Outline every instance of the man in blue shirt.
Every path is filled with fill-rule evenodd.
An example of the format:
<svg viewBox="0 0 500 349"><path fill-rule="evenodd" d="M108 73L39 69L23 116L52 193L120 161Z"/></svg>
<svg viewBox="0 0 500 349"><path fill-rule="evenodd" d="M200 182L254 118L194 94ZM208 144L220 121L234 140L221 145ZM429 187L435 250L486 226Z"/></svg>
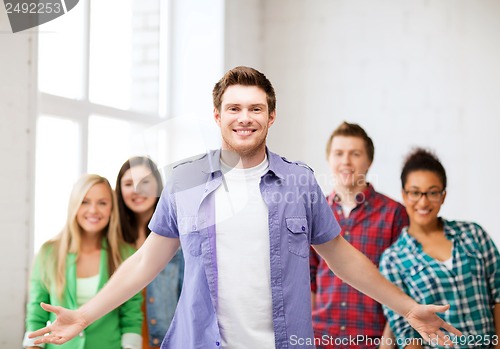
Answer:
<svg viewBox="0 0 500 349"><path fill-rule="evenodd" d="M441 320L435 313L445 311L447 306L419 305L386 280L372 263L339 235L340 229L310 169L305 165L288 161L266 149L267 132L276 119L276 98L271 82L261 73L249 67L238 67L231 70L215 85L213 93L215 121L221 129L222 147L203 156L184 162L173 169L150 224L152 232L142 247L120 267L103 290L89 302L75 311L43 304L43 309L57 313L57 321L32 335L50 334L38 339L38 343L64 343L102 315L116 307L148 284L172 257L180 244L185 252L185 276L182 294L171 326L162 344L162 348L314 348L316 343L312 332L309 273L309 248L311 244L339 277L378 301L387 305L403 316L425 338L445 340L442 329L459 334L454 328ZM332 341L336 338L323 338Z"/></svg>

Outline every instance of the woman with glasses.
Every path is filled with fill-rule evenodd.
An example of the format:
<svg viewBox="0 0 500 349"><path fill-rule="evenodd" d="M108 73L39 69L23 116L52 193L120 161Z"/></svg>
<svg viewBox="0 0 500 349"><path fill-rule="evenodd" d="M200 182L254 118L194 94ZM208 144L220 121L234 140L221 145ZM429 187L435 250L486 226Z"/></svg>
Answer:
<svg viewBox="0 0 500 349"><path fill-rule="evenodd" d="M496 306L500 301L500 255L492 240L480 226L474 223L446 220L438 216L441 207L445 201L447 180L445 170L437 157L428 151L419 148L412 152L406 159L401 175L403 200L409 217L409 226L403 229L397 241L383 253L380 263L380 270L385 276L419 303L428 304L450 304L450 309L442 315L443 319L464 333L462 337L449 337L448 345L454 348L492 348L499 345L500 325L500 306ZM431 348L439 346L430 338L422 338L402 317L384 306L384 311L396 339L396 344L401 348Z"/></svg>

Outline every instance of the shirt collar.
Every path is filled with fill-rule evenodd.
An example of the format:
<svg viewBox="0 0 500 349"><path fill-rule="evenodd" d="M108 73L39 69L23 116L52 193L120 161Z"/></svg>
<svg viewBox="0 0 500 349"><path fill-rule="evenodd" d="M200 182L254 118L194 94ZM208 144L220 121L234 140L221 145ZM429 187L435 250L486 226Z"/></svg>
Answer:
<svg viewBox="0 0 500 349"><path fill-rule="evenodd" d="M286 171L284 164L280 156L270 151L266 145L266 150L267 156L269 163L269 167L268 172L270 171L283 180L285 178L284 174ZM204 170L205 173L212 173L213 175L217 172L221 172L220 164L221 150L220 148L215 150L210 150L206 156L207 156L208 161L206 162L207 164Z"/></svg>
<svg viewBox="0 0 500 349"><path fill-rule="evenodd" d="M449 225L447 220L442 218L442 217L437 218L442 222L444 231L446 236L449 237L453 238L457 235L457 231L456 231Z"/></svg>
<svg viewBox="0 0 500 349"><path fill-rule="evenodd" d="M284 179L286 171L285 164L282 158L278 155L272 152L266 147L266 150L269 161L269 171L275 174L275 175L281 179Z"/></svg>
<svg viewBox="0 0 500 349"><path fill-rule="evenodd" d="M400 243L404 246L405 246L411 251L418 249L416 248L421 246L421 245L415 238L408 233L408 227L404 227L402 230L400 238ZM446 220L440 217L437 218L443 223L443 228L446 236L449 237L453 238L457 233L456 231L451 228Z"/></svg>
<svg viewBox="0 0 500 349"><path fill-rule="evenodd" d="M415 251L420 244L417 240L408 233L408 227L404 227L401 232L400 237L398 241L399 244L406 248L410 251Z"/></svg>

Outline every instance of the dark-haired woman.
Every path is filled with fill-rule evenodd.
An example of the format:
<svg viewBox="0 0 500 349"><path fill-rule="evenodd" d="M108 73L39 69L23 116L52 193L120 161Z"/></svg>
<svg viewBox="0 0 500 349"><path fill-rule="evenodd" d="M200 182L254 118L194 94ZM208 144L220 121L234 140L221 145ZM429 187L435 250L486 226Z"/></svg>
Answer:
<svg viewBox="0 0 500 349"><path fill-rule="evenodd" d="M409 217L409 226L403 230L398 240L384 252L380 264L380 270L385 276L419 303L428 304L450 304L450 309L441 316L464 334L460 337L449 337L448 345L454 348L498 348L500 330L500 299L500 255L494 243L485 231L478 224L459 221L448 221L438 216L446 196L446 171L436 156L425 149L417 149L408 156L401 174L403 200ZM384 306L384 311L400 348L432 348L438 346L432 338L423 338L399 315Z"/></svg>
<svg viewBox="0 0 500 349"><path fill-rule="evenodd" d="M139 249L149 234L148 224L154 212L162 190L162 180L156 164L150 159L146 157L135 157L126 161L122 166L117 177L116 191L124 240ZM145 289L143 310L145 315L144 319L142 336L143 340L143 349L154 349L160 347L161 341L168 329L173 318L176 306L179 298L182 285L184 270L184 260L180 249L165 268Z"/></svg>

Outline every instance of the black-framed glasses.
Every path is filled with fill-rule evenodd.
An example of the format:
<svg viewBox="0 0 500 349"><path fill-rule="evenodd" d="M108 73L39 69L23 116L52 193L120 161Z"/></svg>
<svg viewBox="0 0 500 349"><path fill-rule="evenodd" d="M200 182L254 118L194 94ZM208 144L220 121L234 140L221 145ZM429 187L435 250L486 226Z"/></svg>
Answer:
<svg viewBox="0 0 500 349"><path fill-rule="evenodd" d="M425 192L423 192L415 190L404 190L405 193L410 201L415 202L419 201L420 200L422 196L426 196L429 201L434 202L439 202L442 198L445 192L445 190L433 190Z"/></svg>

